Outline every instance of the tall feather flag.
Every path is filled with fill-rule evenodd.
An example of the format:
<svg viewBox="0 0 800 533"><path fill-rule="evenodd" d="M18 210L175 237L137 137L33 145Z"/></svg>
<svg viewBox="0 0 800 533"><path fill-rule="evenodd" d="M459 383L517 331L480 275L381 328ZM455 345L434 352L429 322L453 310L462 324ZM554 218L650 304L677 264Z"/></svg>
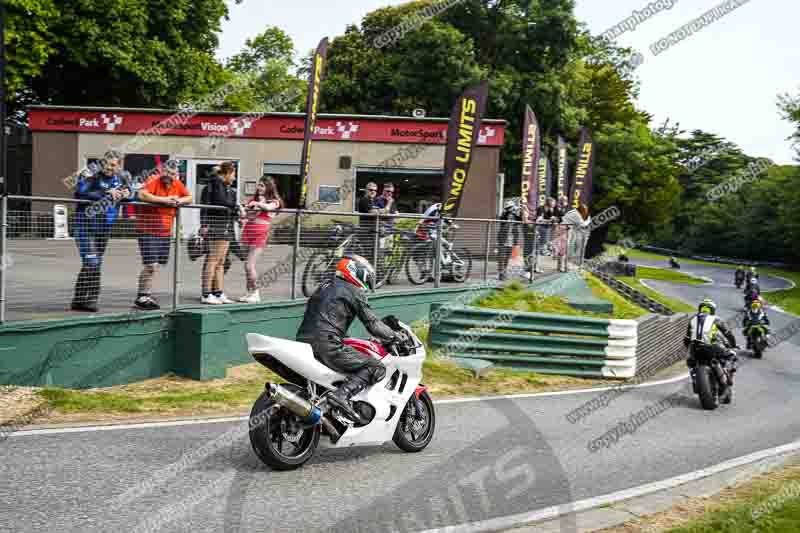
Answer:
<svg viewBox="0 0 800 533"><path fill-rule="evenodd" d="M300 178L301 182L301 195L299 204L304 209L307 198L308 180L311 167L311 158L312 138L314 133L319 105L319 101L321 85L324 75L324 69L328 45L328 38L323 38L320 42L313 57L313 61L308 84L308 93L306 103L306 113L304 127L304 137L301 158Z"/></svg>
<svg viewBox="0 0 800 533"><path fill-rule="evenodd" d="M488 81L484 81L475 87L467 89L457 100L452 111L447 132L447 143L445 155L442 189L443 202L441 212L443 216L456 217L464 192L469 171L478 141L482 119L486 106L488 95Z"/></svg>
<svg viewBox="0 0 800 533"><path fill-rule="evenodd" d="M533 222L539 203L539 163L541 152L541 146L540 131L536 117L532 109L526 105L523 124L522 139L521 203L523 214L523 222Z"/></svg>

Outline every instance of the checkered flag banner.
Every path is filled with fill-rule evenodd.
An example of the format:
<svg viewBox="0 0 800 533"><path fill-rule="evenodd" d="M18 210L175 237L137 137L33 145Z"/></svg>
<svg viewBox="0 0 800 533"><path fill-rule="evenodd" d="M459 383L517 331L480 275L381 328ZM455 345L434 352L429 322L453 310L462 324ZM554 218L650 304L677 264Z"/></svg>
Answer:
<svg viewBox="0 0 800 533"><path fill-rule="evenodd" d="M352 135L353 134L358 132L360 127L357 123L351 122L347 122L346 124L342 122L337 122L336 125L337 132L341 134L341 139L351 139Z"/></svg>
<svg viewBox="0 0 800 533"><path fill-rule="evenodd" d="M242 136L253 124L253 120L249 118L242 118L238 119L230 119L230 127L233 131L235 135Z"/></svg>
<svg viewBox="0 0 800 533"><path fill-rule="evenodd" d="M122 124L123 120L123 117L116 114L109 116L106 113L101 114L101 119L106 131L114 131L118 125Z"/></svg>
<svg viewBox="0 0 800 533"><path fill-rule="evenodd" d="M496 133L496 129L492 127L487 127L479 133L478 143L483 144L487 143L489 138L495 137Z"/></svg>

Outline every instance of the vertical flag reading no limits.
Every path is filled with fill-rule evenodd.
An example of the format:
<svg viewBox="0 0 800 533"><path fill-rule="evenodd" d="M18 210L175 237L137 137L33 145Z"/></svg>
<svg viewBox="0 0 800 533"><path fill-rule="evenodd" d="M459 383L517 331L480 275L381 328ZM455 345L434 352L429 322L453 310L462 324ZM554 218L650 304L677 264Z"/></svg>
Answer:
<svg viewBox="0 0 800 533"><path fill-rule="evenodd" d="M488 81L483 81L477 86L466 90L458 99L453 109L448 127L443 180L443 199L441 212L443 216L456 216L461 202L469 170L477 143L488 94Z"/></svg>
<svg viewBox="0 0 800 533"><path fill-rule="evenodd" d="M595 149L590 130L586 128L582 128L578 154L578 159L576 163L574 179L571 190L570 201L571 206L576 209L583 205L589 206L591 201L593 176L593 167L595 156Z"/></svg>
<svg viewBox="0 0 800 533"><path fill-rule="evenodd" d="M315 127L319 103L321 84L324 74L324 65L327 53L328 39L324 38L320 42L314 55L309 79L304 130L304 138L301 157L301 166L300 170L301 190L300 207L304 208L306 204L307 194L308 178L310 171L312 139Z"/></svg>
<svg viewBox="0 0 800 533"><path fill-rule="evenodd" d="M526 105L525 115L523 125L522 141L521 204L523 215L523 222L527 223L534 219L538 207L539 163L541 149L540 132L537 119L530 107Z"/></svg>
<svg viewBox="0 0 800 533"><path fill-rule="evenodd" d="M557 185L555 193L557 197L564 196L569 198L571 183L568 182L568 158L567 145L563 138L559 136L558 139L558 150L557 155L558 159L557 176Z"/></svg>

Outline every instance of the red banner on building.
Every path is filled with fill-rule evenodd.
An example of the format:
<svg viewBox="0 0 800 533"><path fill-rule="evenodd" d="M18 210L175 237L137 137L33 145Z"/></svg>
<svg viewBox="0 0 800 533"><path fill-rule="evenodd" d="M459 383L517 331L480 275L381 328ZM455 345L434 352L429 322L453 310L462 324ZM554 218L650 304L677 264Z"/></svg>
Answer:
<svg viewBox="0 0 800 533"><path fill-rule="evenodd" d="M50 131L136 135L143 136L142 143L147 143L148 137L161 135L174 136L220 136L233 138L299 140L304 139L304 117L268 114L251 121L247 114L233 113L224 113L188 115L184 113L124 111L72 110L33 108L29 113L29 126L34 131ZM319 116L314 130L313 141L342 141L381 142L415 144L426 143L442 145L446 143L447 121L435 122L428 120L407 120L378 117L373 118L355 117L326 118ZM484 121L479 133L478 146L503 146L505 125L494 121Z"/></svg>

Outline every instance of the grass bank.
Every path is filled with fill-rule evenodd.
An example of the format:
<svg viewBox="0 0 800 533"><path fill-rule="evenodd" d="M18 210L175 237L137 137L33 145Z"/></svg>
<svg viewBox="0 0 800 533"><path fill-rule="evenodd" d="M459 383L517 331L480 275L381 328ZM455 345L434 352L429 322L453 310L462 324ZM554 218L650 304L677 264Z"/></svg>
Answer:
<svg viewBox="0 0 800 533"><path fill-rule="evenodd" d="M710 498L689 498L670 510L630 522L622 526L600 530L604 533L626 533L644 531L672 533L795 533L800 530L800 465L795 463L775 472L762 475L727 489Z"/></svg>

